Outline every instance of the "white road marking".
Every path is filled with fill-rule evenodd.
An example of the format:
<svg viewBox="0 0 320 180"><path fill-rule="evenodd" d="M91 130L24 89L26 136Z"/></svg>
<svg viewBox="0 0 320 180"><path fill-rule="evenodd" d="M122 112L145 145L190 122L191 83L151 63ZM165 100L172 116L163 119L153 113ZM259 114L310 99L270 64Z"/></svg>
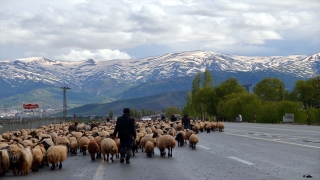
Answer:
<svg viewBox="0 0 320 180"><path fill-rule="evenodd" d="M228 158L233 159L235 160L243 163L249 165L254 165L254 163L249 162L236 157L232 157L232 156Z"/></svg>
<svg viewBox="0 0 320 180"><path fill-rule="evenodd" d="M227 134L237 136L250 138L255 139L257 139L269 141L283 143L288 144L301 146L315 148L320 149L320 147L316 146L313 146L301 144L288 142L282 141L277 140L279 139L273 140L275 139L267 139L263 138L255 137L245 135L241 135L229 133L224 132L226 133L223 134Z"/></svg>
<svg viewBox="0 0 320 180"><path fill-rule="evenodd" d="M95 173L94 176L93 180L98 180L100 176L101 171L103 167L102 165L104 164L104 160L102 160L99 166L99 167Z"/></svg>
<svg viewBox="0 0 320 180"><path fill-rule="evenodd" d="M197 145L197 146L202 148L205 149L209 150L210 148L200 145Z"/></svg>
<svg viewBox="0 0 320 180"><path fill-rule="evenodd" d="M80 174L76 174L74 175L69 176L71 177L82 177L84 175Z"/></svg>

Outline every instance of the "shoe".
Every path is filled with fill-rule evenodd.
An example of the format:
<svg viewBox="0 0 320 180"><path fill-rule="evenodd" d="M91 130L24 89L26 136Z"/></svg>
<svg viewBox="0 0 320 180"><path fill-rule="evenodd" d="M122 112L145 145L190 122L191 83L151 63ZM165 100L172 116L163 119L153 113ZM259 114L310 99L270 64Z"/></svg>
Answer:
<svg viewBox="0 0 320 180"><path fill-rule="evenodd" d="M124 158L121 158L120 161L120 163L124 163Z"/></svg>
<svg viewBox="0 0 320 180"><path fill-rule="evenodd" d="M161 152L161 156L167 155L166 154L166 152Z"/></svg>
<svg viewBox="0 0 320 180"><path fill-rule="evenodd" d="M130 164L130 160L126 160L126 164Z"/></svg>

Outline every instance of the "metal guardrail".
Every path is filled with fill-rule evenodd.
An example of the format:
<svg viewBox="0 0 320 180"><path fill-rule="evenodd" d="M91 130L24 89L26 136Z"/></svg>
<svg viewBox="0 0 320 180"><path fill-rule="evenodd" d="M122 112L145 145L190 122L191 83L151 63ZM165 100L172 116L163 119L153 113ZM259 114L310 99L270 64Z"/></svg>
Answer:
<svg viewBox="0 0 320 180"><path fill-rule="evenodd" d="M16 130L25 129L39 128L42 126L59 123L63 120L60 118L35 118L37 119L31 118L33 119L24 119L20 121L21 120L13 119L1 119L0 122L0 134L4 133L4 132Z"/></svg>

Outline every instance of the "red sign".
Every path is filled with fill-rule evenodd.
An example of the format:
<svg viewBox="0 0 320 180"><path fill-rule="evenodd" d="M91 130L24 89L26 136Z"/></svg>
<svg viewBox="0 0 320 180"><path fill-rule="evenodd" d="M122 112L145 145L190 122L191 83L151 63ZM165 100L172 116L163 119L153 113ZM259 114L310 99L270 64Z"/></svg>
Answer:
<svg viewBox="0 0 320 180"><path fill-rule="evenodd" d="M39 105L37 104L23 104L23 108L26 109L35 109L39 108Z"/></svg>

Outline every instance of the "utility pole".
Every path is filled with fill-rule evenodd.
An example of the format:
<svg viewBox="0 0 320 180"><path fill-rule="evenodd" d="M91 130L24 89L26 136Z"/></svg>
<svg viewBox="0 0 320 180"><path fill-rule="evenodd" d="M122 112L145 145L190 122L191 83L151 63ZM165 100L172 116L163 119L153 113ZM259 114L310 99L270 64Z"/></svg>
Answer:
<svg viewBox="0 0 320 180"><path fill-rule="evenodd" d="M66 87L61 87L62 90L63 88L63 121L65 122L66 121L67 111L67 107L66 94L66 90L70 89L72 88Z"/></svg>
<svg viewBox="0 0 320 180"><path fill-rule="evenodd" d="M319 112L320 108L320 78L318 77L312 80L316 83L315 86L316 90L315 94L315 106L318 110L318 123L320 123L320 110ZM317 106L316 104L317 102L318 104Z"/></svg>
<svg viewBox="0 0 320 180"><path fill-rule="evenodd" d="M283 93L282 88L285 88L285 86L283 86L279 85L281 86L276 86L274 87L279 88L279 96L281 102L283 98ZM278 90L278 89L277 88L277 90Z"/></svg>
<svg viewBox="0 0 320 180"><path fill-rule="evenodd" d="M244 84L243 86L243 88L244 86L249 93L249 87L253 85L249 84Z"/></svg>
<svg viewBox="0 0 320 180"><path fill-rule="evenodd" d="M4 105L4 109L5 117L7 117L7 110L6 105Z"/></svg>

